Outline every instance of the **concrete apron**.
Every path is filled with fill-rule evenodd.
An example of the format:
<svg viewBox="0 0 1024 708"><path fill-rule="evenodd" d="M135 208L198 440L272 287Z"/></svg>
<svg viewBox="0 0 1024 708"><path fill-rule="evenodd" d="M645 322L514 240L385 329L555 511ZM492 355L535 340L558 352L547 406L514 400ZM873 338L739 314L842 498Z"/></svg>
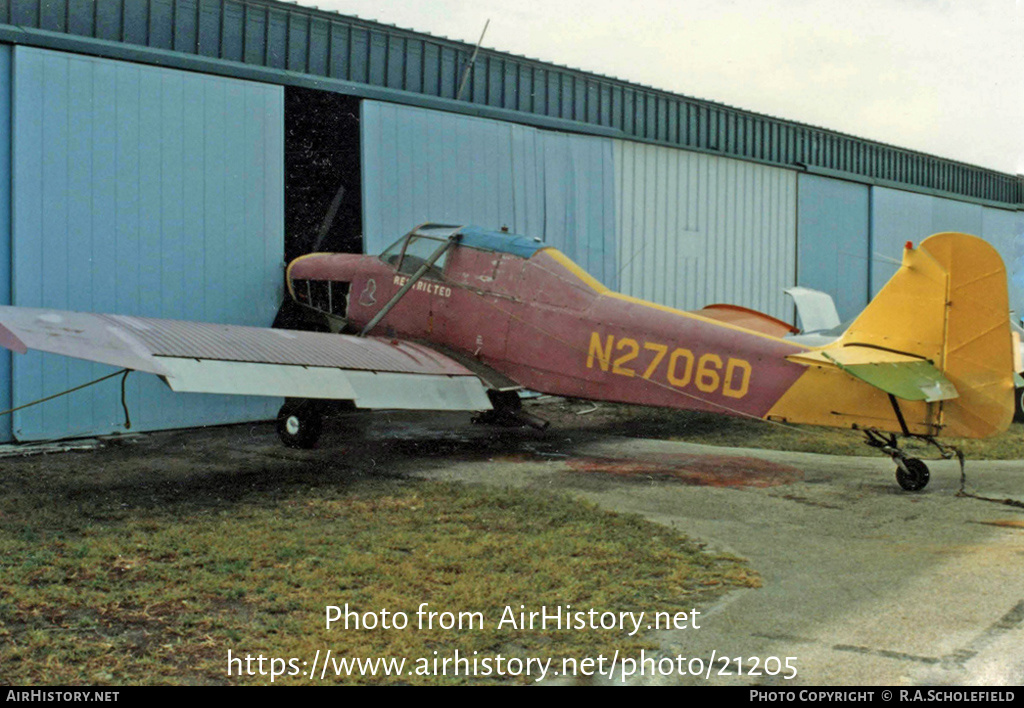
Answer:
<svg viewBox="0 0 1024 708"><path fill-rule="evenodd" d="M421 476L486 484L559 489L619 512L632 512L680 531L712 548L744 556L763 577L762 589L734 591L703 615L702 629L658 632L663 656L728 657L750 667L749 657L796 657L797 678L721 675L720 659L709 677L633 679L634 683L761 685L1021 685L1024 681L1024 514L1019 508L958 497L959 469L955 462L929 462L933 479L923 493L903 493L895 483L893 464L885 458L849 457L703 446L667 441L607 438L518 458L497 458L485 464L455 462ZM1020 461L967 462L968 489L988 497L1021 499Z"/></svg>

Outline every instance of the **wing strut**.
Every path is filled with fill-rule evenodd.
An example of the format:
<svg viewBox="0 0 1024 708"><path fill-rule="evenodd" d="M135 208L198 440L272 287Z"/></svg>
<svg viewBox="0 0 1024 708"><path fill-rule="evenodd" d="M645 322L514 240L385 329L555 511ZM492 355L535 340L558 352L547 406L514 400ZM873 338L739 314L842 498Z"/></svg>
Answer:
<svg viewBox="0 0 1024 708"><path fill-rule="evenodd" d="M448 251L457 241L459 234L455 233L448 237L447 241L441 244L399 290L365 326L359 333L360 337L366 336L387 314L426 273L442 255Z"/></svg>

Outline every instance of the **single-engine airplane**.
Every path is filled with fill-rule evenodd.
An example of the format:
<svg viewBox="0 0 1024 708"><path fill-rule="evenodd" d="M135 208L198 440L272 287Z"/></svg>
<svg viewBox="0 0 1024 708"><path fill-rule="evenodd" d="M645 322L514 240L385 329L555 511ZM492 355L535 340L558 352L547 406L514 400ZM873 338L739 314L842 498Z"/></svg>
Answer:
<svg viewBox="0 0 1024 708"><path fill-rule="evenodd" d="M18 352L36 349L159 375L175 391L286 396L276 426L285 445L314 447L332 401L369 409L476 410L488 421L545 424L521 409L520 388L565 397L715 412L787 423L804 423L855 429L897 462L897 482L906 490L921 490L930 480L926 464L902 451L896 436L923 438L949 456L937 436L987 437L1008 428L1013 412L1014 343L1011 336L1005 267L998 253L982 239L959 233L940 233L904 250L901 267L861 314L842 331L805 332L768 315L734 305L711 305L699 311L681 311L611 291L557 250L531 238L476 227L424 224L412 230L379 256L316 252L296 259L287 268L288 291L296 303L330 323L331 333L274 329L0 306L0 345ZM798 288L793 292L805 328L838 322L833 306Z"/></svg>

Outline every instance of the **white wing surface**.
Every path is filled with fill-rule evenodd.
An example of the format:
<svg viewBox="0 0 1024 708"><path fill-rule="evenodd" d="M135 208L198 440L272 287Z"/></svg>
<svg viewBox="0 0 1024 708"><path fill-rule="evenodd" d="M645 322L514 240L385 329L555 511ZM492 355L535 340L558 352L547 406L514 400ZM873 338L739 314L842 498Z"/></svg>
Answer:
<svg viewBox="0 0 1024 708"><path fill-rule="evenodd" d="M422 410L487 410L492 407L485 388L475 374L452 359L418 344L390 339L115 315L108 315L44 309L0 306L0 346L25 354L28 348L159 375L174 391L352 400L360 408L388 408Z"/></svg>

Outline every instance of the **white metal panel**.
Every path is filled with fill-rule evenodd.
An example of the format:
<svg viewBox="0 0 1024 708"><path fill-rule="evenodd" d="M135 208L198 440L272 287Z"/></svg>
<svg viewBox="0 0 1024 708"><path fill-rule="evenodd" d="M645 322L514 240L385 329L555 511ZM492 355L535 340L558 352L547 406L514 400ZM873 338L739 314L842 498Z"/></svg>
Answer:
<svg viewBox="0 0 1024 708"><path fill-rule="evenodd" d="M349 381L347 371L334 368L297 366L291 365L157 357L158 361L167 372L166 384L174 391L241 395L251 395L352 400L357 394Z"/></svg>
<svg viewBox="0 0 1024 708"><path fill-rule="evenodd" d="M442 410L488 410L492 407L482 383L475 376L451 376L346 370L333 368L159 357L160 364L168 371L167 383L174 391L328 399L353 400L359 408L374 409Z"/></svg>
<svg viewBox="0 0 1024 708"><path fill-rule="evenodd" d="M356 391L356 405L361 408L372 409L441 410L460 410L479 411L490 410L492 406L484 388L479 379L469 376L454 377L431 375L396 374L376 372L350 372L349 379Z"/></svg>
<svg viewBox="0 0 1024 708"><path fill-rule="evenodd" d="M794 309L782 291L796 284L796 174L789 170L670 148L615 140L616 198L620 290L628 294L683 309L696 309L710 303L725 302L753 308L792 322Z"/></svg>
<svg viewBox="0 0 1024 708"><path fill-rule="evenodd" d="M841 321L834 301L831 295L825 292L802 287L787 288L786 293L792 297L796 306L800 328L805 332L811 332L831 329L840 325Z"/></svg>

